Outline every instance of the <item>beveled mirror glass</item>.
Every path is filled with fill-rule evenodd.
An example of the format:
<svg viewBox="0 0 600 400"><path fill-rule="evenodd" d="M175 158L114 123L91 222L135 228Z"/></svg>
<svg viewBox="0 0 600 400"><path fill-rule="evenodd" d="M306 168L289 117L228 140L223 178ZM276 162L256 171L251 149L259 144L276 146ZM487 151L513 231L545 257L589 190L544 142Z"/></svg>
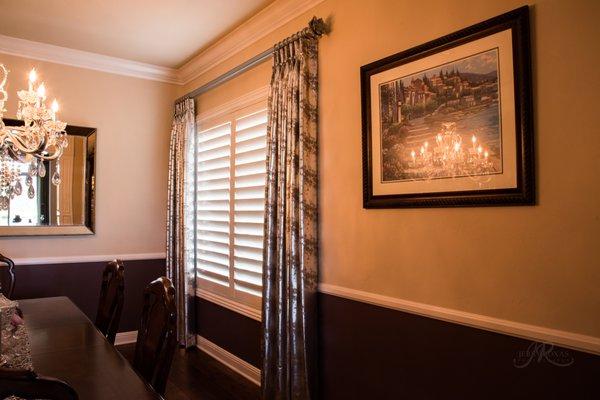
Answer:
<svg viewBox="0 0 600 400"><path fill-rule="evenodd" d="M57 167L57 161L45 161L46 172L44 177L35 176L31 185L35 191L32 197L25 189L23 194L10 199L8 209L0 211L0 236L68 235L88 235L94 233L95 171L96 145L96 128L66 126L68 145L58 163L61 178L60 185L52 184L52 177ZM23 182L27 178L28 164L16 163L21 173ZM4 123L8 126L20 125L22 121L4 119Z"/></svg>

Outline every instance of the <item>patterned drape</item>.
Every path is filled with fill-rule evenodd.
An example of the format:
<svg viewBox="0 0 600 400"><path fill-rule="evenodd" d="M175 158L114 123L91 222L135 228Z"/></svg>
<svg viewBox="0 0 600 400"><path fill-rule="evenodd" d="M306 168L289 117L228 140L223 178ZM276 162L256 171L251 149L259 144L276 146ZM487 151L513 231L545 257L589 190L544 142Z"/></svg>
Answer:
<svg viewBox="0 0 600 400"><path fill-rule="evenodd" d="M318 83L317 74L317 36L303 32L275 46L274 65L270 90L267 153L267 176L264 249L263 306L263 344L262 392L264 400L304 400L316 398L316 303L318 256L317 201L317 114Z"/></svg>
<svg viewBox="0 0 600 400"><path fill-rule="evenodd" d="M168 185L166 265L168 278L172 281L176 291L176 297L178 317L178 341L180 345L188 347L195 345L194 324L194 314L193 310L196 280L194 258L194 205L195 181L194 176L195 120L194 99L186 99L175 105L170 144Z"/></svg>

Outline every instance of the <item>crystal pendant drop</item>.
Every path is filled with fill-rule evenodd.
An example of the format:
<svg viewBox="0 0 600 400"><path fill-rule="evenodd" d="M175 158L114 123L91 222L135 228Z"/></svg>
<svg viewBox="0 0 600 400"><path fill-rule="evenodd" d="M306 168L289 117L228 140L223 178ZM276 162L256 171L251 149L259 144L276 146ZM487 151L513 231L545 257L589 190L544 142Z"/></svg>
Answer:
<svg viewBox="0 0 600 400"><path fill-rule="evenodd" d="M29 167L28 174L31 176L36 176L38 172L38 165L37 160L34 159L30 164Z"/></svg>
<svg viewBox="0 0 600 400"><path fill-rule="evenodd" d="M35 197L35 191L33 185L31 185L32 186L29 186L28 192L28 196L31 200L32 199Z"/></svg>
<svg viewBox="0 0 600 400"><path fill-rule="evenodd" d="M60 174L58 170L57 170L53 173L52 178L52 183L56 186L60 185L61 181L61 179Z"/></svg>
<svg viewBox="0 0 600 400"><path fill-rule="evenodd" d="M17 196L21 195L22 191L22 186L20 180L21 179L18 179L15 184L14 188L14 192Z"/></svg>
<svg viewBox="0 0 600 400"><path fill-rule="evenodd" d="M29 174L26 178L26 184L27 186L31 186L33 181L32 177Z"/></svg>
<svg viewBox="0 0 600 400"><path fill-rule="evenodd" d="M0 196L0 210L7 210L9 205L9 201L8 197L4 196Z"/></svg>
<svg viewBox="0 0 600 400"><path fill-rule="evenodd" d="M45 165L43 161L40 161L38 167L38 173L39 177L45 177L46 173L46 169Z"/></svg>

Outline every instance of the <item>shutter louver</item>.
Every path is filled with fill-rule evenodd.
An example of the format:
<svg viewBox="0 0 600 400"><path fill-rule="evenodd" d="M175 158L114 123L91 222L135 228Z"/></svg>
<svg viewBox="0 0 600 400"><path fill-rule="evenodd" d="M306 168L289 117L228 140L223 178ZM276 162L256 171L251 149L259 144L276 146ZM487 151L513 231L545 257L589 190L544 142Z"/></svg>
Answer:
<svg viewBox="0 0 600 400"><path fill-rule="evenodd" d="M265 110L236 120L234 188L234 257L233 264L234 286L236 290L240 290L261 297L262 279L262 263L263 249L266 165L266 134L267 114Z"/></svg>
<svg viewBox="0 0 600 400"><path fill-rule="evenodd" d="M197 272L200 277L225 286L229 286L230 256L229 252L230 212L230 168L231 146L231 124L227 123L204 131L199 132L197 139L197 177L196 184L197 188L196 207L197 218L196 237L196 244Z"/></svg>

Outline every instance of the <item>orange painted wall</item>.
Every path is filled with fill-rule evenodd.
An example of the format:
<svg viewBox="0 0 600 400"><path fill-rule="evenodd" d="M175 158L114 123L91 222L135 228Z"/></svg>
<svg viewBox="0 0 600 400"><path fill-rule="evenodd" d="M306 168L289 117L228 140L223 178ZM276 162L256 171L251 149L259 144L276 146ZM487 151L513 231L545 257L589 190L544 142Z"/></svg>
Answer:
<svg viewBox="0 0 600 400"><path fill-rule="evenodd" d="M597 95L600 91L597 67L600 63L598 40L600 36L600 2L576 0L503 1L435 0L424 1L372 0L327 0L302 16L292 21L179 90L179 95L212 79L302 28L313 15L331 19L332 33L320 41L320 186L321 282L438 306L593 336L600 337L600 212L600 143ZM533 75L539 203L536 207L518 207L366 210L362 208L361 130L359 68L363 65L518 7L530 3L532 16ZM198 98L199 111L204 111L269 83L271 66L266 63Z"/></svg>

